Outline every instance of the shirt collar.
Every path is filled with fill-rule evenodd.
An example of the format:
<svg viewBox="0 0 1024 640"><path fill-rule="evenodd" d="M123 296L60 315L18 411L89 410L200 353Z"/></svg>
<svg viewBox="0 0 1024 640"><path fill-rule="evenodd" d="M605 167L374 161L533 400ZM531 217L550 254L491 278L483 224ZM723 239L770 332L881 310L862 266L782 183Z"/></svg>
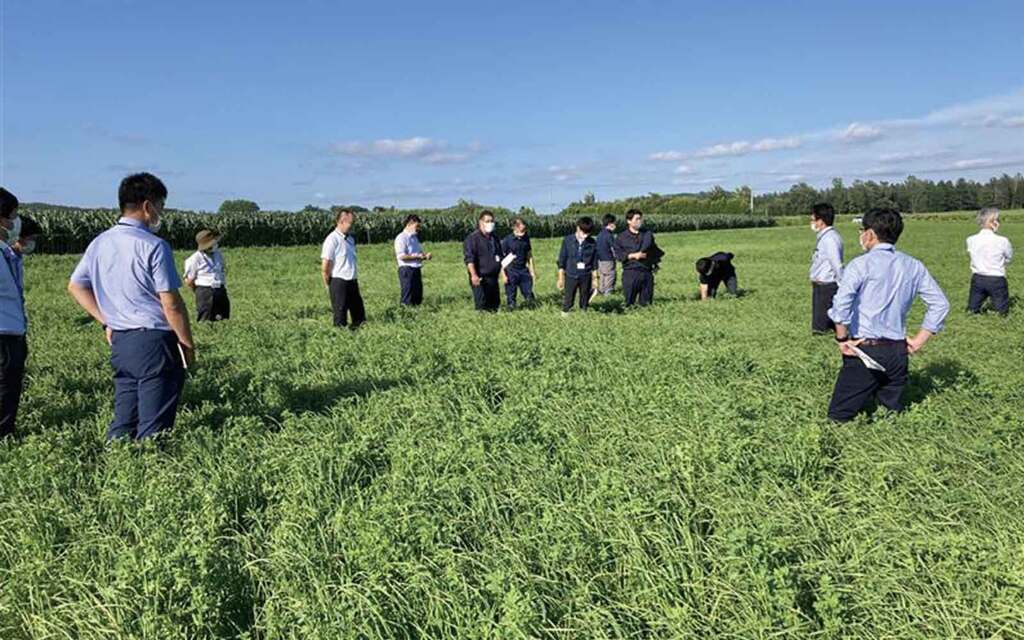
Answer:
<svg viewBox="0 0 1024 640"><path fill-rule="evenodd" d="M989 234L994 235L995 233L992 229L988 228L984 228L979 231L979 234Z"/></svg>
<svg viewBox="0 0 1024 640"><path fill-rule="evenodd" d="M118 221L118 225L125 225L135 227L141 229L147 229L145 224L143 222L136 219L122 216Z"/></svg>
<svg viewBox="0 0 1024 640"><path fill-rule="evenodd" d="M820 238L825 234L834 229L833 228L832 226L826 226L826 227L822 229L817 232L817 237Z"/></svg>
<svg viewBox="0 0 1024 640"><path fill-rule="evenodd" d="M890 243L877 243L871 250L872 252L877 250L884 251L894 251L894 245Z"/></svg>

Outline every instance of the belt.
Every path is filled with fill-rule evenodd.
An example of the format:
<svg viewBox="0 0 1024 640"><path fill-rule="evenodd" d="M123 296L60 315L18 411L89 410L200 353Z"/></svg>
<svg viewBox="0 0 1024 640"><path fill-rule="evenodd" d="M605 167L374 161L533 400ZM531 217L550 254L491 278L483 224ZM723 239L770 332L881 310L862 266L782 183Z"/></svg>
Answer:
<svg viewBox="0 0 1024 640"><path fill-rule="evenodd" d="M212 284L208 285L198 284L197 282L196 287L198 288L219 289L224 288L224 284Z"/></svg>
<svg viewBox="0 0 1024 640"><path fill-rule="evenodd" d="M861 346L882 346L905 345L907 340L901 339L897 340L893 339L873 339L869 338L867 339L863 339L860 343Z"/></svg>
<svg viewBox="0 0 1024 640"><path fill-rule="evenodd" d="M818 286L836 285L839 283L833 282L835 281L831 282L817 281L811 280L812 284Z"/></svg>

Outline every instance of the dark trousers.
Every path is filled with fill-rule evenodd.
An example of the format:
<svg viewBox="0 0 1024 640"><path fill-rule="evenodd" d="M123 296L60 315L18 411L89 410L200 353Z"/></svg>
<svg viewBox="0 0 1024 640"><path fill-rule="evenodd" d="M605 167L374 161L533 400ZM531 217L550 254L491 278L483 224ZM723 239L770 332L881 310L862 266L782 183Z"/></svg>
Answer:
<svg viewBox="0 0 1024 640"><path fill-rule="evenodd" d="M398 270L398 275L400 287L400 304L410 306L417 306L421 304L423 300L423 286L421 268L402 266Z"/></svg>
<svg viewBox="0 0 1024 640"><path fill-rule="evenodd" d="M111 361L114 372L115 397L114 402L114 417L108 429L107 441L127 436L140 440L172 428L184 385L185 373L176 335L170 331L140 329L112 332Z"/></svg>
<svg viewBox="0 0 1024 640"><path fill-rule="evenodd" d="M650 271L642 269L624 269L622 273L622 283L626 306L631 306L637 303L641 306L646 306L652 303L654 288L654 274Z"/></svg>
<svg viewBox="0 0 1024 640"><path fill-rule="evenodd" d="M333 313L334 326L339 327L351 326L352 330L361 325L365 320L365 307L359 289L357 280L346 280L338 278L332 278L329 287Z"/></svg>
<svg viewBox="0 0 1024 640"><path fill-rule="evenodd" d="M827 416L836 422L843 422L853 419L873 397L877 397L878 403L890 410L897 412L904 410L901 395L908 378L908 354L906 341L895 341L871 346L861 344L860 349L884 367L887 371L883 372L868 369L859 358L843 356L843 363L836 381Z"/></svg>
<svg viewBox="0 0 1024 640"><path fill-rule="evenodd" d="M195 292L198 321L213 321L230 319L230 303L226 289L222 287L217 288L201 286L196 286Z"/></svg>
<svg viewBox="0 0 1024 640"><path fill-rule="evenodd" d="M533 285L533 279L528 270L510 269L506 269L506 274L509 281L505 284L506 302L509 309L515 309L517 301L517 292L522 294L524 302L531 302L534 300Z"/></svg>
<svg viewBox="0 0 1024 640"><path fill-rule="evenodd" d="M27 341L25 335L0 335L0 437L12 436L15 432L15 424L23 388L25 368L27 357Z"/></svg>
<svg viewBox="0 0 1024 640"><path fill-rule="evenodd" d="M492 275L484 276L480 278L480 285L475 287L471 286L476 310L493 312L498 310L500 306L500 292L497 273Z"/></svg>
<svg viewBox="0 0 1024 640"><path fill-rule="evenodd" d="M811 324L812 332L817 333L834 332L834 324L827 314L832 305L833 299L838 289L838 283L820 283L812 282L812 313Z"/></svg>
<svg viewBox="0 0 1024 640"><path fill-rule="evenodd" d="M999 313L1005 315L1009 309L1009 302L1008 283L1005 277L974 274L971 280L968 306L967 311L973 313L980 313L982 305L987 298L991 298L992 307Z"/></svg>
<svg viewBox="0 0 1024 640"><path fill-rule="evenodd" d="M579 306L580 310L585 310L588 308L592 290L592 275L588 272L575 277L566 276L563 300L562 311L567 312L572 309L577 290L579 294Z"/></svg>
<svg viewBox="0 0 1024 640"><path fill-rule="evenodd" d="M727 289L731 295L736 296L738 295L738 285L736 275L733 274L718 280L714 280L708 284L708 296L712 298L716 297L719 286L724 282Z"/></svg>

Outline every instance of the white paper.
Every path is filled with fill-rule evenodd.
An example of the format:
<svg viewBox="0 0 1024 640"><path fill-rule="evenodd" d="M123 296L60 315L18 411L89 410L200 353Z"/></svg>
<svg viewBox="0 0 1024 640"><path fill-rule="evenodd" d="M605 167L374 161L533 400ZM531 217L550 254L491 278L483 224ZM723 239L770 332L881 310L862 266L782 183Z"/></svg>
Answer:
<svg viewBox="0 0 1024 640"><path fill-rule="evenodd" d="M177 344L179 353L182 363L184 369L188 370L188 364L184 349L180 343Z"/></svg>
<svg viewBox="0 0 1024 640"><path fill-rule="evenodd" d="M516 259L516 255L511 253L507 254L505 258L501 260L501 265L504 269Z"/></svg>
<svg viewBox="0 0 1024 640"><path fill-rule="evenodd" d="M886 371L884 367L856 346L851 346L851 349L855 354L864 364L869 369L876 370L882 372Z"/></svg>

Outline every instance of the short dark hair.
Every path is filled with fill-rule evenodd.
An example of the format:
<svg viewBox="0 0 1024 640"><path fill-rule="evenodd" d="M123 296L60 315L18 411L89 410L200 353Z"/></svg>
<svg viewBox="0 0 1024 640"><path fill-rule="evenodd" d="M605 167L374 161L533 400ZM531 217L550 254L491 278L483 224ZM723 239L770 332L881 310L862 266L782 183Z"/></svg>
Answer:
<svg viewBox="0 0 1024 640"><path fill-rule="evenodd" d="M708 275L711 269L712 263L710 258L704 257L706 258L701 258L696 261L695 266L697 272L704 275Z"/></svg>
<svg viewBox="0 0 1024 640"><path fill-rule="evenodd" d="M4 188L0 187L0 217L7 218L11 218L18 208L19 202L16 196Z"/></svg>
<svg viewBox="0 0 1024 640"><path fill-rule="evenodd" d="M526 221L521 217L518 216L511 219L510 226L514 228L520 225L526 226Z"/></svg>
<svg viewBox="0 0 1024 640"><path fill-rule="evenodd" d="M422 221L418 215L414 214L409 214L411 215L406 216L403 223L403 226L407 226L411 223L415 222L416 223L421 223Z"/></svg>
<svg viewBox="0 0 1024 640"><path fill-rule="evenodd" d="M589 234L592 232L594 224L592 219L588 216L584 216L579 218L576 222L576 226L582 231L587 234Z"/></svg>
<svg viewBox="0 0 1024 640"><path fill-rule="evenodd" d="M43 232L40 224L28 216L21 215L20 217L22 221L22 225L20 235L21 238L27 238L39 235Z"/></svg>
<svg viewBox="0 0 1024 640"><path fill-rule="evenodd" d="M827 203L817 203L812 206L811 211L812 218L823 221L826 225L831 226L833 225L835 217L835 212L833 206Z"/></svg>
<svg viewBox="0 0 1024 640"><path fill-rule="evenodd" d="M616 217L611 214L605 214L602 218L602 226L606 226L615 222L616 222Z"/></svg>
<svg viewBox="0 0 1024 640"><path fill-rule="evenodd" d="M874 208L867 212L863 217L861 224L862 229L872 229L880 242L894 244L898 241L904 227L901 215L897 210L890 208Z"/></svg>
<svg viewBox="0 0 1024 640"><path fill-rule="evenodd" d="M166 201L168 191L163 182L153 174L145 172L128 175L121 181L118 194L119 202L119 207L122 212L140 208L146 202Z"/></svg>
<svg viewBox="0 0 1024 640"><path fill-rule="evenodd" d="M639 209L633 208L626 211L625 218L628 222L637 216L641 216L644 214Z"/></svg>
<svg viewBox="0 0 1024 640"><path fill-rule="evenodd" d="M478 218L478 222L483 220L485 217L489 216L494 219L494 215L493 212L487 209L485 209L479 214Z"/></svg>
<svg viewBox="0 0 1024 640"><path fill-rule="evenodd" d="M332 211L334 214L335 223L339 222L342 217L347 214L351 214L354 218L355 213L353 209L346 207L337 206L332 208Z"/></svg>

